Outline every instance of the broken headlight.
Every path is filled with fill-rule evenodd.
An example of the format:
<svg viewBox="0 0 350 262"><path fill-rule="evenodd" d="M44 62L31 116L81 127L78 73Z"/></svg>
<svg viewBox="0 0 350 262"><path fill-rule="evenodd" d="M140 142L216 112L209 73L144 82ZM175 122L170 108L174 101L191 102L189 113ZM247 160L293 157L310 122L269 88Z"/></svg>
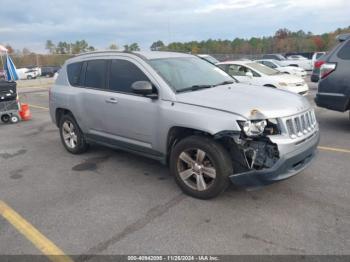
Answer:
<svg viewBox="0 0 350 262"><path fill-rule="evenodd" d="M246 136L251 137L256 137L262 135L271 135L280 134L280 131L277 119L269 119L267 120L258 120L238 121L238 122L242 130Z"/></svg>
<svg viewBox="0 0 350 262"><path fill-rule="evenodd" d="M265 120L247 120L249 121L244 121L239 123L241 127L241 128L246 135L250 137L258 136L264 133L265 128L267 125L267 121Z"/></svg>

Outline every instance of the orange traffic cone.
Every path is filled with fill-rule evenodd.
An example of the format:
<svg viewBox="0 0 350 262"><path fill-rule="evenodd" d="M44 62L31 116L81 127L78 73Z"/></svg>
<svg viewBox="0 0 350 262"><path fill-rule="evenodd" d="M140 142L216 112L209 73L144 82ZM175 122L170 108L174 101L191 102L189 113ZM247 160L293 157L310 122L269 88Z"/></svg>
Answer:
<svg viewBox="0 0 350 262"><path fill-rule="evenodd" d="M25 121L30 120L32 117L29 107L29 105L27 104L21 104L21 107L19 112L22 120Z"/></svg>

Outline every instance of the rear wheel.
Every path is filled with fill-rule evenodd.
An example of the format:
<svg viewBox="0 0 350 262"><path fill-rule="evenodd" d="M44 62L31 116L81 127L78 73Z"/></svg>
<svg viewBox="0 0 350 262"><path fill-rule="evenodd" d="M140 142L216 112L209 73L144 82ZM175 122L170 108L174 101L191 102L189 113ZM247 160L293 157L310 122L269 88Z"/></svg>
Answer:
<svg viewBox="0 0 350 262"><path fill-rule="evenodd" d="M7 114L5 114L1 116L1 121L4 123L8 123L10 120L10 116Z"/></svg>
<svg viewBox="0 0 350 262"><path fill-rule="evenodd" d="M34 78L30 75L28 75L27 78L29 80L30 80Z"/></svg>
<svg viewBox="0 0 350 262"><path fill-rule="evenodd" d="M84 135L80 129L76 121L72 115L68 114L67 115L63 115L60 121L59 128L60 132L61 140L66 150L73 154L80 154L86 152L88 148L88 144L85 139Z"/></svg>
<svg viewBox="0 0 350 262"><path fill-rule="evenodd" d="M170 168L171 172L174 176L177 183L182 190L187 194L195 198L206 199L214 198L226 189L230 185L228 176L233 173L232 168L232 162L227 151L217 142L210 138L198 136L191 136L184 139L177 144L176 144L171 153L170 162Z"/></svg>

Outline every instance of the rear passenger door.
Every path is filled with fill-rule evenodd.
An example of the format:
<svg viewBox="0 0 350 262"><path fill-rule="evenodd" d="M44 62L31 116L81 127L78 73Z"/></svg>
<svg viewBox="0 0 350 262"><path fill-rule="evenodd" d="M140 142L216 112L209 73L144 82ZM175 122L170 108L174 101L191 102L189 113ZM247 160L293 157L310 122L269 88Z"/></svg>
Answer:
<svg viewBox="0 0 350 262"><path fill-rule="evenodd" d="M78 122L82 123L87 133L93 133L97 131L103 133L106 128L105 121L105 112L109 109L106 104L106 100L110 97L107 88L107 78L108 60L97 59L83 62L80 78L80 87L79 94L77 97L77 107L79 111Z"/></svg>

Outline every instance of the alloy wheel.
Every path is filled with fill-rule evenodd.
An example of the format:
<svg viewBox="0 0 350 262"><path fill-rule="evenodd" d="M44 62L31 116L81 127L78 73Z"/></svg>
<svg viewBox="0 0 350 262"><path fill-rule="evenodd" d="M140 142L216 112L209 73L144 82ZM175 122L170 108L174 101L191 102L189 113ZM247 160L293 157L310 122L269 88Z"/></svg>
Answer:
<svg viewBox="0 0 350 262"><path fill-rule="evenodd" d="M203 150L199 149L189 149L182 152L179 156L177 164L177 170L180 177L183 182L189 187L194 190L199 191L204 191L209 189L213 185L216 178L216 169L213 164L213 163L207 154Z"/></svg>
<svg viewBox="0 0 350 262"><path fill-rule="evenodd" d="M67 120L67 121L64 122L62 126L62 133L65 144L71 149L72 149L76 148L78 141L77 135L76 133L76 129L73 123Z"/></svg>

